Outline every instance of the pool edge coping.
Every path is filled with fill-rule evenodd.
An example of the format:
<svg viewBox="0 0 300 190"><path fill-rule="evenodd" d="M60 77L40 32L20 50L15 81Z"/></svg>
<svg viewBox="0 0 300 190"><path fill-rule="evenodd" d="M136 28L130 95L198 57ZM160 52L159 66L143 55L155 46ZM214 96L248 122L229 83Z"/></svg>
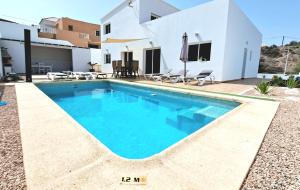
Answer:
<svg viewBox="0 0 300 190"><path fill-rule="evenodd" d="M201 132L202 134L202 130L209 130L211 126L213 126L220 121L227 117L229 117L232 113L241 109L241 106L245 106L245 104L255 101L269 101L267 100L262 100L250 99L247 97L245 97L241 96L243 97L238 97L239 100L245 100L242 104L224 115L216 119L215 120L196 132L179 141L161 152L161 153L155 155L149 158L144 159L140 160L128 159L121 157L117 155L118 159L124 159L124 161L136 162L137 161L142 162L151 161L159 159L159 157L163 157L165 153L166 152L171 149L175 148L178 144L182 144L183 142L181 141L190 141L193 137L194 136L198 136ZM81 131L83 131L93 138L93 142L94 140L100 144L102 149L103 147L108 150L112 153L109 149L98 140L85 129L74 119L55 103L47 96L44 93L40 92L49 99L52 103L52 105L56 105L56 108L60 109L62 111L67 115L69 120L70 120L74 123L79 127ZM233 96L229 94L225 94L226 97L224 99L224 94L221 94L217 93L218 99L222 99L232 101L232 100L236 101L236 97L232 98L228 98ZM207 97L213 98L215 98L211 96L211 92L206 93L206 92L201 91L201 92L193 90L188 90L189 91L193 91L197 92L192 94L195 95L201 95L206 94ZM167 87L159 86L161 88L158 88L164 90L173 91L171 87ZM147 87L151 86L152 87L157 87L154 85L146 84L142 84L138 83L137 85ZM121 83L125 83L133 86L133 82L126 82L122 81ZM187 89L180 89L178 93L182 93L182 91L186 91ZM273 100L272 102L277 103L279 107L279 102ZM112 81L115 82L119 82L120 84L120 81ZM38 89L35 85L33 86ZM115 152L113 155L116 156ZM110 81L112 80L107 80Z"/></svg>

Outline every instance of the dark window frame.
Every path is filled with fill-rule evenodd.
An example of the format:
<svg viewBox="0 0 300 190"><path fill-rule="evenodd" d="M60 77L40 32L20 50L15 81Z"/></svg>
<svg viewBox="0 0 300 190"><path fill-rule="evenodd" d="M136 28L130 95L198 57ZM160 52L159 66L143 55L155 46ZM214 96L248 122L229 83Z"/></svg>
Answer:
<svg viewBox="0 0 300 190"><path fill-rule="evenodd" d="M210 42L206 42L208 43L203 43L199 44L199 60L203 62L206 62L211 60L211 49L212 43Z"/></svg>
<svg viewBox="0 0 300 190"><path fill-rule="evenodd" d="M154 20L161 18L162 17L156 14L152 13L151 12L150 19L151 21Z"/></svg>
<svg viewBox="0 0 300 190"><path fill-rule="evenodd" d="M104 64L111 64L111 54L109 53L105 54L104 55Z"/></svg>
<svg viewBox="0 0 300 190"><path fill-rule="evenodd" d="M100 37L100 30L96 30L95 32L95 36L98 37Z"/></svg>
<svg viewBox="0 0 300 190"><path fill-rule="evenodd" d="M111 33L111 23L107 23L109 24L105 24L104 27L104 34L107 34Z"/></svg>
<svg viewBox="0 0 300 190"><path fill-rule="evenodd" d="M199 57L198 58L199 52L198 54L199 48L199 44L190 44L188 47L188 61L198 61Z"/></svg>
<svg viewBox="0 0 300 190"><path fill-rule="evenodd" d="M196 43L192 43L188 45L188 50L189 48L188 55L188 61L196 61L207 62L211 60L211 54L212 42L208 41L210 42Z"/></svg>

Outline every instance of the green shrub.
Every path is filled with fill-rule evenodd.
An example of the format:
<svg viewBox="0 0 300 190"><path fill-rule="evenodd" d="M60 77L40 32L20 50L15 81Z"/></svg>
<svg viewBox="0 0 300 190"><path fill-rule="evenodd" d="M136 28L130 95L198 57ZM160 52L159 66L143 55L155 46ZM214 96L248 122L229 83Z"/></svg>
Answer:
<svg viewBox="0 0 300 190"><path fill-rule="evenodd" d="M256 89L256 90L262 94L266 95L267 94L270 92L270 84L268 82L262 81L261 82L257 84Z"/></svg>
<svg viewBox="0 0 300 190"><path fill-rule="evenodd" d="M282 87L286 85L285 81L280 77L279 77L276 75L275 74L270 82L270 85L275 86L277 86Z"/></svg>
<svg viewBox="0 0 300 190"><path fill-rule="evenodd" d="M291 89L299 87L297 86L299 85L297 80L295 80L294 76L290 76L286 83L286 86Z"/></svg>

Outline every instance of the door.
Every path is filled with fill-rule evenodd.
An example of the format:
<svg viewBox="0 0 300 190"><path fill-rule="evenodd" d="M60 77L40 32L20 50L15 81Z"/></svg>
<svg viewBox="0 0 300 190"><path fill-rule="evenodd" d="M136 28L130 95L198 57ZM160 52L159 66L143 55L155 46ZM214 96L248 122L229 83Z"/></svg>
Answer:
<svg viewBox="0 0 300 190"><path fill-rule="evenodd" d="M145 72L146 74L159 73L160 73L160 64L161 54L161 50L159 49L148 49L150 50L146 50L145 55L146 53L145 58L146 65Z"/></svg>
<svg viewBox="0 0 300 190"><path fill-rule="evenodd" d="M153 51L153 73L160 73L160 63L161 53L160 49L156 49L154 50Z"/></svg>
<svg viewBox="0 0 300 190"><path fill-rule="evenodd" d="M244 48L244 56L243 61L242 74L241 78L244 79L245 78L246 68L247 63L248 49L246 48Z"/></svg>

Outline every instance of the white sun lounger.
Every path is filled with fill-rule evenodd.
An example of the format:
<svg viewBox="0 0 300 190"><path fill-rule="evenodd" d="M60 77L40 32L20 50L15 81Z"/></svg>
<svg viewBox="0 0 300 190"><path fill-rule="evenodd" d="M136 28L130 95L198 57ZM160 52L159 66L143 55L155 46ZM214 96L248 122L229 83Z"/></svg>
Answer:
<svg viewBox="0 0 300 190"><path fill-rule="evenodd" d="M89 80L93 79L93 77L90 73L82 72L71 72L71 75L70 73L69 78L76 78L74 79L78 80L82 79Z"/></svg>
<svg viewBox="0 0 300 190"><path fill-rule="evenodd" d="M168 78L172 83L185 82L184 79L184 70L180 70L177 74L170 75ZM190 72L188 71L190 70L186 70L186 73Z"/></svg>
<svg viewBox="0 0 300 190"><path fill-rule="evenodd" d="M47 73L47 77L49 80L53 80L52 81L56 79L65 79L69 76L63 73L57 72L49 72Z"/></svg>
<svg viewBox="0 0 300 190"><path fill-rule="evenodd" d="M144 74L144 78L147 80L162 81L162 78L167 75L169 76L172 71L172 69L169 69L166 74L158 73L148 74Z"/></svg>
<svg viewBox="0 0 300 190"><path fill-rule="evenodd" d="M199 87L200 86L204 85L204 84L208 78L211 82L212 84L214 80L214 76L212 76L213 71L211 70L203 70L202 72L198 74L195 78L198 82Z"/></svg>
<svg viewBox="0 0 300 190"><path fill-rule="evenodd" d="M87 72L85 73L90 74L93 80L99 79L102 78L100 79L105 79L109 76L105 73L91 72Z"/></svg>

